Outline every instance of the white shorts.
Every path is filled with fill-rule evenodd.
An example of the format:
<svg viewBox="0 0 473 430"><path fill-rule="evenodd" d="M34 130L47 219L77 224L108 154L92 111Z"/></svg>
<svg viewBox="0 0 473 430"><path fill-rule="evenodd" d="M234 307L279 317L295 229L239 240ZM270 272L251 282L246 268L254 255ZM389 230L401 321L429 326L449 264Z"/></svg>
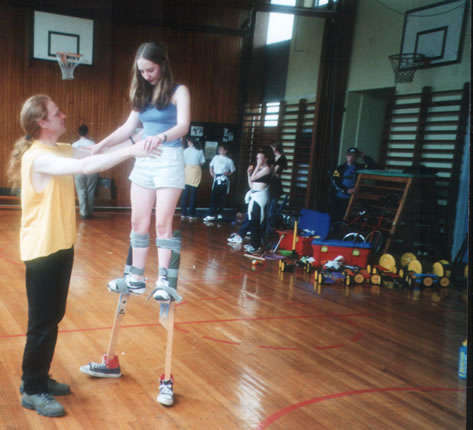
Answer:
<svg viewBox="0 0 473 430"><path fill-rule="evenodd" d="M142 187L150 189L167 188L175 188L184 189L185 185L184 176L184 167L183 148L179 147L162 147L162 155L155 157L138 157L136 158L134 167L129 177L132 182Z"/></svg>

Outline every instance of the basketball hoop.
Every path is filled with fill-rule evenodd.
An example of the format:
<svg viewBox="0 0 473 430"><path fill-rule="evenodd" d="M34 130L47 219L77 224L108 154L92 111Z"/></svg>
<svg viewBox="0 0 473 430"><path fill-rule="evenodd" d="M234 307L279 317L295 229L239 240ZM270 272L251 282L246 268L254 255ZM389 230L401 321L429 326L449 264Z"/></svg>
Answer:
<svg viewBox="0 0 473 430"><path fill-rule="evenodd" d="M77 67L81 60L82 55L80 54L65 52L56 52L57 60L61 69L62 75L62 80L70 80L74 79L73 71Z"/></svg>
<svg viewBox="0 0 473 430"><path fill-rule="evenodd" d="M390 55L389 58L395 74L395 83L403 83L412 82L416 70L420 68L425 64L427 60L425 56L421 54L415 54L410 53L406 54L400 54Z"/></svg>

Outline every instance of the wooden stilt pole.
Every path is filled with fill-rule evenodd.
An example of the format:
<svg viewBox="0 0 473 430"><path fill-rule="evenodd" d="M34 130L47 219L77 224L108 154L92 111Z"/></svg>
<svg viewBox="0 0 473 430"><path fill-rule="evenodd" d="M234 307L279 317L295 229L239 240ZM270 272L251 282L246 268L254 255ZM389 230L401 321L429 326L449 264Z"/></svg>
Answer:
<svg viewBox="0 0 473 430"><path fill-rule="evenodd" d="M174 322L175 308L175 304L176 303L172 302L166 306L170 306L166 316L166 314L160 315L160 322L167 331L167 339L165 357L164 379L167 380L171 379L171 374L172 354L173 344Z"/></svg>
<svg viewBox="0 0 473 430"><path fill-rule="evenodd" d="M115 318L113 323L112 332L107 352L107 358L112 359L115 355L116 345L117 343L121 320L126 312L126 308L127 304L130 294L128 293L121 293L119 297L116 313L115 314Z"/></svg>

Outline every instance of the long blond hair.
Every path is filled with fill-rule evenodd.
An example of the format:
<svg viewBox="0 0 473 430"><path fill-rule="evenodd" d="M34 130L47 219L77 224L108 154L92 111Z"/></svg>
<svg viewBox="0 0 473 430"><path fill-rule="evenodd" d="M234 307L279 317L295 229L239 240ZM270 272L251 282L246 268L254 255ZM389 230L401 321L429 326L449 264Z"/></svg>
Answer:
<svg viewBox="0 0 473 430"><path fill-rule="evenodd" d="M20 115L20 124L25 134L16 141L11 152L7 168L7 178L12 189L19 188L21 181L21 159L25 151L30 148L34 140L39 138L41 129L39 125L39 121L48 118L47 102L51 100L49 96L45 95L36 95L27 99L23 105Z"/></svg>
<svg viewBox="0 0 473 430"><path fill-rule="evenodd" d="M132 79L129 93L132 109L138 111L142 111L148 103L153 104L156 108L163 109L170 103L175 86L171 69L168 57L164 49L158 44L151 42L147 42L140 45L136 53L132 70ZM145 59L159 65L161 75L158 83L154 87L143 78L137 66L137 60Z"/></svg>

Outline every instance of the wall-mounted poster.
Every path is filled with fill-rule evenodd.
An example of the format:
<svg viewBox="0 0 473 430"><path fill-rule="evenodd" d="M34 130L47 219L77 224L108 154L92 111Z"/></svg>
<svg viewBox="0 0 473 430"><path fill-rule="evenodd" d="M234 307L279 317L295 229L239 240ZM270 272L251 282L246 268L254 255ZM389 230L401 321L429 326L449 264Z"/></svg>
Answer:
<svg viewBox="0 0 473 430"><path fill-rule="evenodd" d="M192 125L190 129L190 135L194 137L200 137L204 136L204 128L201 126L196 126Z"/></svg>
<svg viewBox="0 0 473 430"><path fill-rule="evenodd" d="M223 143L227 144L229 156L234 160L235 164L237 164L239 157L239 146L237 142L237 134L238 128L235 124L221 123L211 123L191 122L190 135L195 137L199 137L206 160L207 164L217 153L218 144Z"/></svg>
<svg viewBox="0 0 473 430"><path fill-rule="evenodd" d="M206 160L210 160L217 154L218 142L214 141L206 141L205 143L204 152L205 158Z"/></svg>

